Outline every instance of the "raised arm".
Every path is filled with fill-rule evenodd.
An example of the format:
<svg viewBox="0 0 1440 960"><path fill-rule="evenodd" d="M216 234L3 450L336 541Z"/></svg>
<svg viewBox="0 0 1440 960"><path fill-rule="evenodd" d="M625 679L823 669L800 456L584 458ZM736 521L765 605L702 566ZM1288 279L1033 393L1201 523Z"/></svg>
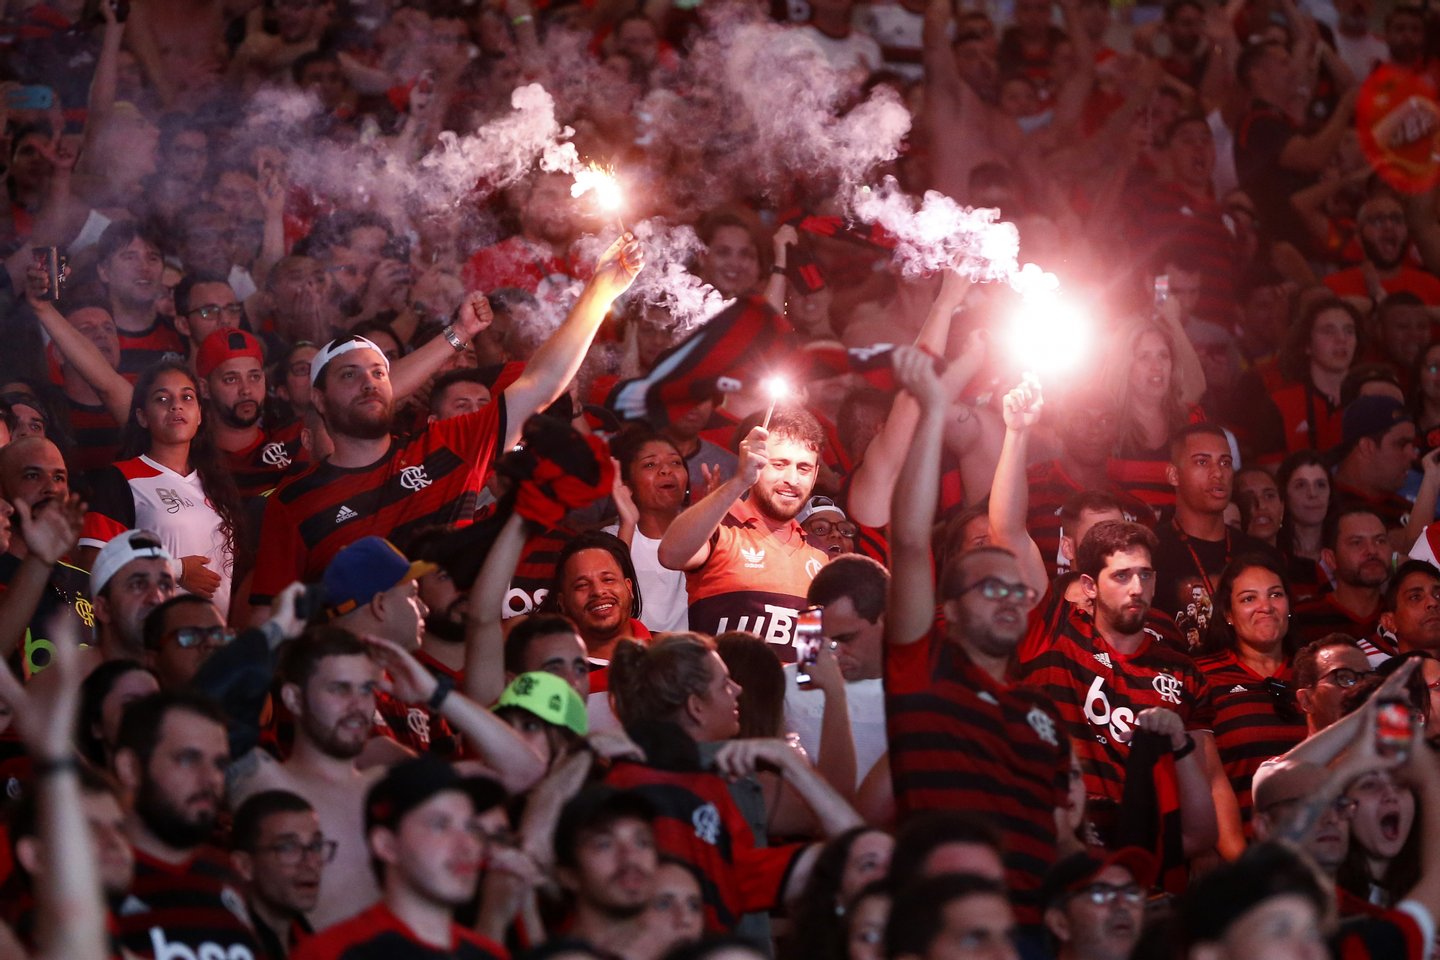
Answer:
<svg viewBox="0 0 1440 960"><path fill-rule="evenodd" d="M406 356L394 362L391 369L391 378L394 397L397 401L415 393L455 354L455 348L447 336L437 336ZM470 292L466 297L448 330L461 344L467 344L493 323L493 313L487 298L481 292ZM507 421L514 418L513 408L507 408ZM513 447L515 440L507 440L506 448Z"/></svg>
<svg viewBox="0 0 1440 960"><path fill-rule="evenodd" d="M505 688L503 610L504 599L526 542L525 521L516 513L506 521L491 547L470 592L468 607L471 616L467 620L463 674L465 695L481 705L494 704Z"/></svg>
<svg viewBox="0 0 1440 960"><path fill-rule="evenodd" d="M711 547L710 538L735 502L756 482L767 461L768 430L756 425L739 445L740 465L735 475L715 488L701 500L676 517L664 534L658 548L658 557L662 566L672 570L690 570L698 568L708 559Z"/></svg>
<svg viewBox="0 0 1440 960"><path fill-rule="evenodd" d="M133 387L110 363L89 338L80 333L55 307L53 302L40 299L46 285L46 268L33 263L27 275L27 300L67 364L74 366L80 374L98 393L107 410L118 422L123 423L129 419Z"/></svg>
<svg viewBox="0 0 1440 960"><path fill-rule="evenodd" d="M920 405L920 418L893 493L890 536L892 563L884 641L894 644L909 644L920 640L930 632L934 617L935 594L931 536L939 490L940 462L944 424L950 402L928 356L897 366L897 381Z"/></svg>
<svg viewBox="0 0 1440 960"><path fill-rule="evenodd" d="M14 535L23 537L27 552L5 591L0 594L0 660L7 659L21 642L48 585L51 571L57 562L74 548L78 540L86 508L79 495L71 495L64 500L53 500L40 504L33 512L24 500L17 500L14 506L19 528Z"/></svg>
<svg viewBox="0 0 1440 960"><path fill-rule="evenodd" d="M545 762L511 727L484 707L457 690L444 695L434 712L444 717L475 751L479 760L494 773L497 779L511 795L523 794L538 782L545 772ZM367 636L362 638L386 672L385 688L403 701L414 704L431 704L441 683L409 653L393 642L377 637Z"/></svg>
<svg viewBox="0 0 1440 960"><path fill-rule="evenodd" d="M628 289L644 265L643 249L630 233L626 233L612 244L601 257L591 278L564 322L539 348L526 366L525 372L505 390L507 431L505 442L507 448L518 442L524 422L531 416L554 402L573 380L600 324L615 300Z"/></svg>
<svg viewBox="0 0 1440 960"><path fill-rule="evenodd" d="M44 852L44 869L35 872L38 960L104 960L109 956L105 908L89 825L86 820L73 741L83 673L79 665L76 636L56 636L53 664L25 687L0 659L0 698L13 709L16 727L33 764L37 791L38 837Z"/></svg>
<svg viewBox="0 0 1440 960"><path fill-rule="evenodd" d="M1024 581L1041 595L1047 591L1049 580L1042 556L1026 526L1028 507L1027 458L1030 431L1039 421L1043 407L1043 398L1038 380L1027 374L1021 383L1003 398L1003 412L1006 430L990 493L988 512L991 544L1010 550L1017 556Z"/></svg>

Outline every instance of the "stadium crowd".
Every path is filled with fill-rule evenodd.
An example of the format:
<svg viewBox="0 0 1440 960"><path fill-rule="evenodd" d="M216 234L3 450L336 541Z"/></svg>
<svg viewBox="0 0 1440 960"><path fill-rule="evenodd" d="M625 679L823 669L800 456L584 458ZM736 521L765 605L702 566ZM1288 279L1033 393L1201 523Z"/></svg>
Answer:
<svg viewBox="0 0 1440 960"><path fill-rule="evenodd" d="M644 0L14 0L0 6L0 112L8 202L0 204L0 586L0 958L189 960L428 958L571 960L1234 960L1431 957L1440 900L1440 12L1361 0L1058 0ZM966 254L1014 228L1022 261L1048 270L1088 321L1072 356L1011 336L1025 293ZM903 220L856 217L884 181L952 217L925 223L948 256L916 270ZM584 178L609 168L620 198L606 205Z"/></svg>

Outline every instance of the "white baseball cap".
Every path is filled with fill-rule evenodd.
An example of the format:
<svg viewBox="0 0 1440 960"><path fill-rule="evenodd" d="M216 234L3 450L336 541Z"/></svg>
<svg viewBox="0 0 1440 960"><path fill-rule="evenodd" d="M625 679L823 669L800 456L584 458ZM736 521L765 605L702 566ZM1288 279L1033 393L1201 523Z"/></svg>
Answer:
<svg viewBox="0 0 1440 960"><path fill-rule="evenodd" d="M812 517L822 514L833 514L840 520L848 519L843 511L833 499L827 496L819 495L810 498L796 517L796 522L802 525Z"/></svg>
<svg viewBox="0 0 1440 960"><path fill-rule="evenodd" d="M97 555L91 570L91 597L98 596L113 576L128 563L137 559L161 559L170 564L173 572L177 566L174 559L163 546L158 535L149 530L129 530L109 540Z"/></svg>
<svg viewBox="0 0 1440 960"><path fill-rule="evenodd" d="M320 373L329 362L346 353L358 349L370 349L379 355L389 370L390 362L381 348L370 340L358 335L351 335L328 342L312 359L310 370L310 383L314 385Z"/></svg>

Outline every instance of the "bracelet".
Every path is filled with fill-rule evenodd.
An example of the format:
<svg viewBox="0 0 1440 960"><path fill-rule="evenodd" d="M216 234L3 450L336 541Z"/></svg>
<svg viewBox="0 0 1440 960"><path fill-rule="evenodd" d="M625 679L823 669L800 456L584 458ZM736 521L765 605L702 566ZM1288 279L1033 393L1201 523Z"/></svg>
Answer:
<svg viewBox="0 0 1440 960"><path fill-rule="evenodd" d="M437 677L437 686L427 702L428 709L433 712L440 710L441 706L455 687L455 680L448 675L442 674Z"/></svg>
<svg viewBox="0 0 1440 960"><path fill-rule="evenodd" d="M778 275L787 275L787 267L777 264L772 266L771 274Z"/></svg>
<svg viewBox="0 0 1440 960"><path fill-rule="evenodd" d="M461 340L455 332L453 324L449 324L444 327L442 332L444 337L455 352L462 352L466 346L465 342Z"/></svg>
<svg viewBox="0 0 1440 960"><path fill-rule="evenodd" d="M1173 759L1178 762L1191 754L1196 748L1196 742L1192 736L1187 733L1185 741L1181 748L1173 751Z"/></svg>
<svg viewBox="0 0 1440 960"><path fill-rule="evenodd" d="M534 18L532 14L522 14L512 18L512 24L516 26L529 22L533 22Z"/></svg>
<svg viewBox="0 0 1440 960"><path fill-rule="evenodd" d="M36 777L46 777L61 773L72 772L79 773L79 761L74 755L68 755L57 758L47 759L37 759L32 762L32 771Z"/></svg>

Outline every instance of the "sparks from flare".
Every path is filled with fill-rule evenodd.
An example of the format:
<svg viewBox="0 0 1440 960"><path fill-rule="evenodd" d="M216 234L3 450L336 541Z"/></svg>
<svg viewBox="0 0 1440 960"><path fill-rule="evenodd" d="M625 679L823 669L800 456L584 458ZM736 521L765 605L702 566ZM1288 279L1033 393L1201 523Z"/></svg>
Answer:
<svg viewBox="0 0 1440 960"><path fill-rule="evenodd" d="M772 376L767 378L762 382L762 386L771 399L765 416L761 428L767 430L772 416L778 401L789 396L790 388L788 381L778 376Z"/></svg>
<svg viewBox="0 0 1440 960"><path fill-rule="evenodd" d="M1019 360L1027 374L1041 378L1072 369L1084 360L1091 348L1091 322L1085 312L1070 299L1062 295L1058 278L1034 264L1027 264L1009 279L1011 286L1022 298L1011 319L1008 332L1010 352Z"/></svg>
<svg viewBox="0 0 1440 960"><path fill-rule="evenodd" d="M626 231L619 214L624 204L623 192L612 168L592 162L574 171L573 177L574 181L570 191L573 198L579 198L588 193L592 194L597 207L606 213L614 216L622 234Z"/></svg>

